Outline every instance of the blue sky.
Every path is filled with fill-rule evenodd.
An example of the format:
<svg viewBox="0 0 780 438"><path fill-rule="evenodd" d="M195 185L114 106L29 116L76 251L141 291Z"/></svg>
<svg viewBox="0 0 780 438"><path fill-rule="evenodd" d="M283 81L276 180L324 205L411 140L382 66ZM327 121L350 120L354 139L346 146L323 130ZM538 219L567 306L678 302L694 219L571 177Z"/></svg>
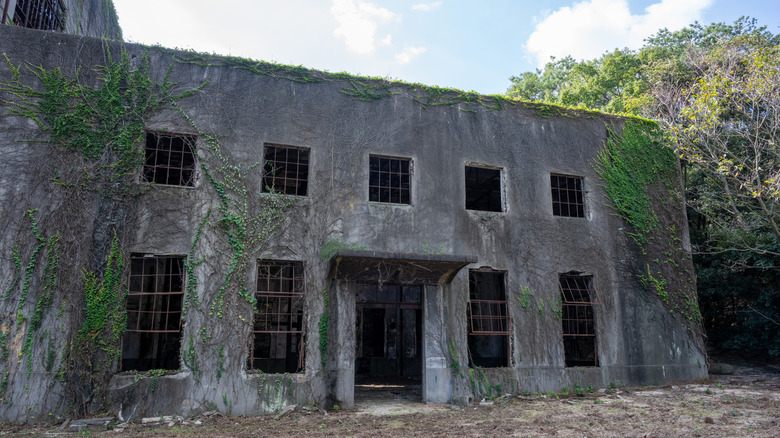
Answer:
<svg viewBox="0 0 780 438"><path fill-rule="evenodd" d="M504 93L510 84L509 77L539 67L552 56L561 57L569 54L579 59L590 59L615 48L639 48L644 39L664 27L675 30L694 22L732 22L743 15L756 18L774 33L780 33L780 2L773 0L583 0L575 1L483 0L219 0L113 0L127 41L252 58L331 71L383 77L491 94Z"/></svg>

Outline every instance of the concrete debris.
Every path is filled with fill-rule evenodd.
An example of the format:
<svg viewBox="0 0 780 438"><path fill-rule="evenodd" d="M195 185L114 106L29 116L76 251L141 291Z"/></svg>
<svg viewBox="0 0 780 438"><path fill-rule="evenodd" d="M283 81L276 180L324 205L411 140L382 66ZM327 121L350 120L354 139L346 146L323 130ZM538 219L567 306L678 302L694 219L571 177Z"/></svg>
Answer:
<svg viewBox="0 0 780 438"><path fill-rule="evenodd" d="M108 430L108 426L111 421L114 420L114 417L101 417L99 418L83 419L75 421L69 425L69 430L72 432L80 432L83 430L93 431Z"/></svg>
<svg viewBox="0 0 780 438"><path fill-rule="evenodd" d="M296 409L297 405L289 405L282 409L282 411L275 416L273 419L278 420L290 412L291 412Z"/></svg>

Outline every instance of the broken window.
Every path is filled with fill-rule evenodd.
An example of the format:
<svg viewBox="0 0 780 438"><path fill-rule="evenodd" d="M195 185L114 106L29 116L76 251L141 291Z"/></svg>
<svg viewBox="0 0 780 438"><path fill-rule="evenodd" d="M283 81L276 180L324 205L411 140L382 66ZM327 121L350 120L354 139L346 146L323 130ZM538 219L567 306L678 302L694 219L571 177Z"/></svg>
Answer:
<svg viewBox="0 0 780 438"><path fill-rule="evenodd" d="M122 370L144 371L154 369L178 369L181 331L181 313L184 290L184 256L164 256L132 255L130 266L130 283L126 301L127 323L122 345Z"/></svg>
<svg viewBox="0 0 780 438"><path fill-rule="evenodd" d="M471 210L491 211L498 212L502 211L501 188L501 171L497 169L469 166L465 166L465 173L466 199L466 209Z"/></svg>
<svg viewBox="0 0 780 438"><path fill-rule="evenodd" d="M253 339L251 344L248 365L249 369L257 370L267 373L291 373L301 371L304 365L303 344L303 322L304 288L303 263L292 261L262 260L258 262L256 302L254 313Z"/></svg>
<svg viewBox="0 0 780 438"><path fill-rule="evenodd" d="M17 0L15 9L12 15L14 24L18 26L42 30L48 30L61 31L64 27L63 15L65 9L62 0ZM5 2L3 22L5 24L7 20L7 14L10 12L6 10L9 2Z"/></svg>
<svg viewBox="0 0 780 438"><path fill-rule="evenodd" d="M599 304L598 297L592 283L592 277L571 273L559 275L559 284L561 295L561 314L565 359L566 367L581 366L598 366L597 341L594 321L593 304Z"/></svg>
<svg viewBox="0 0 780 438"><path fill-rule="evenodd" d="M173 134L146 132L145 163L143 171L143 177L145 181L163 185L194 186L195 165L194 146L195 138L191 136L185 136Z"/></svg>
<svg viewBox="0 0 780 438"><path fill-rule="evenodd" d="M505 273L491 270L470 270L469 275L469 298L468 313L469 329L468 344L470 356L470 366L485 367L509 367L509 345L510 322L505 287Z"/></svg>
<svg viewBox="0 0 780 438"><path fill-rule="evenodd" d="M369 191L369 201L376 202L402 204L410 204L411 164L411 160L400 158L394 158L375 156L370 156Z"/></svg>
<svg viewBox="0 0 780 438"><path fill-rule="evenodd" d="M306 196L308 185L309 161L309 150L294 147L274 145L264 145L264 163L263 192L287 195Z"/></svg>
<svg viewBox="0 0 780 438"><path fill-rule="evenodd" d="M553 211L554 216L575 217L585 217L583 197L583 179L580 177L559 175L551 174L552 203Z"/></svg>

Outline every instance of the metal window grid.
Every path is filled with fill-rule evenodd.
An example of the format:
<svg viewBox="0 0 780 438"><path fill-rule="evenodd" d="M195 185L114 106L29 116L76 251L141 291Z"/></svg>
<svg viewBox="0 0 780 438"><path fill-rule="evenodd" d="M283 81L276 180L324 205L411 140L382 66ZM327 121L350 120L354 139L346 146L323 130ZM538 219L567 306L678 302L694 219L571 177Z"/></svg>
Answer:
<svg viewBox="0 0 780 438"><path fill-rule="evenodd" d="M559 284L562 300L562 312L563 336L582 336L595 337L595 331L592 304L599 304L598 297L592 286L592 278L589 276L571 275L560 275Z"/></svg>
<svg viewBox="0 0 780 438"><path fill-rule="evenodd" d="M183 257L153 257L131 256L131 265L130 286L126 302L127 322L127 332L172 333L179 333L181 326L181 310L184 293L183 289L184 281Z"/></svg>
<svg viewBox="0 0 780 438"><path fill-rule="evenodd" d="M266 145L264 149L264 173L262 190L267 193L272 192L287 195L306 196L308 185L309 159L309 151L301 148Z"/></svg>
<svg viewBox="0 0 780 438"><path fill-rule="evenodd" d="M553 174L551 177L552 200L553 214L557 216L572 217L585 217L582 186L582 178L570 176L558 175Z"/></svg>
<svg viewBox="0 0 780 438"><path fill-rule="evenodd" d="M402 204L410 204L411 164L410 159L370 156L369 177L369 201L374 202Z"/></svg>
<svg viewBox="0 0 780 438"><path fill-rule="evenodd" d="M259 335L267 338L271 341L279 336L284 336L296 345L286 347L290 350L299 352L298 370L304 367L303 342L303 313L304 291L303 262L264 260L258 263L256 305L254 313L253 330L255 337ZM250 342L249 366L253 370L256 359L264 359L264 354L255 350L255 342Z"/></svg>
<svg viewBox="0 0 780 438"><path fill-rule="evenodd" d="M187 186L193 186L195 170L195 159L193 148L195 141L195 137L170 134L147 132L146 137L145 153L146 157L143 174L145 181L164 185Z"/></svg>
<svg viewBox="0 0 780 438"><path fill-rule="evenodd" d="M507 300L481 300L471 299L469 305L470 334L475 335L509 335L509 320L507 310Z"/></svg>
<svg viewBox="0 0 780 438"><path fill-rule="evenodd" d="M13 15L13 22L18 26L42 30L48 30L61 31L64 27L63 17L65 8L62 0L18 0ZM11 11L7 10L9 2L5 2L2 21L5 24Z"/></svg>

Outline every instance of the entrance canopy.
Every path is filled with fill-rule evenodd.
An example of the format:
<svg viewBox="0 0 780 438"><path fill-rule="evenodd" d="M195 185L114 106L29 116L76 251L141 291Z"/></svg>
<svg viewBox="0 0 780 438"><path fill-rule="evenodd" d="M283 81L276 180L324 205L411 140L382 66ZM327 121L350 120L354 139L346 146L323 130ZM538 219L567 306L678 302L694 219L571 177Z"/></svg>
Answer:
<svg viewBox="0 0 780 438"><path fill-rule="evenodd" d="M445 284L451 282L460 269L467 265L477 261L476 257L470 256L430 254L383 252L360 250L340 250L331 257L331 278L339 280L346 280L370 283L425 284Z"/></svg>

